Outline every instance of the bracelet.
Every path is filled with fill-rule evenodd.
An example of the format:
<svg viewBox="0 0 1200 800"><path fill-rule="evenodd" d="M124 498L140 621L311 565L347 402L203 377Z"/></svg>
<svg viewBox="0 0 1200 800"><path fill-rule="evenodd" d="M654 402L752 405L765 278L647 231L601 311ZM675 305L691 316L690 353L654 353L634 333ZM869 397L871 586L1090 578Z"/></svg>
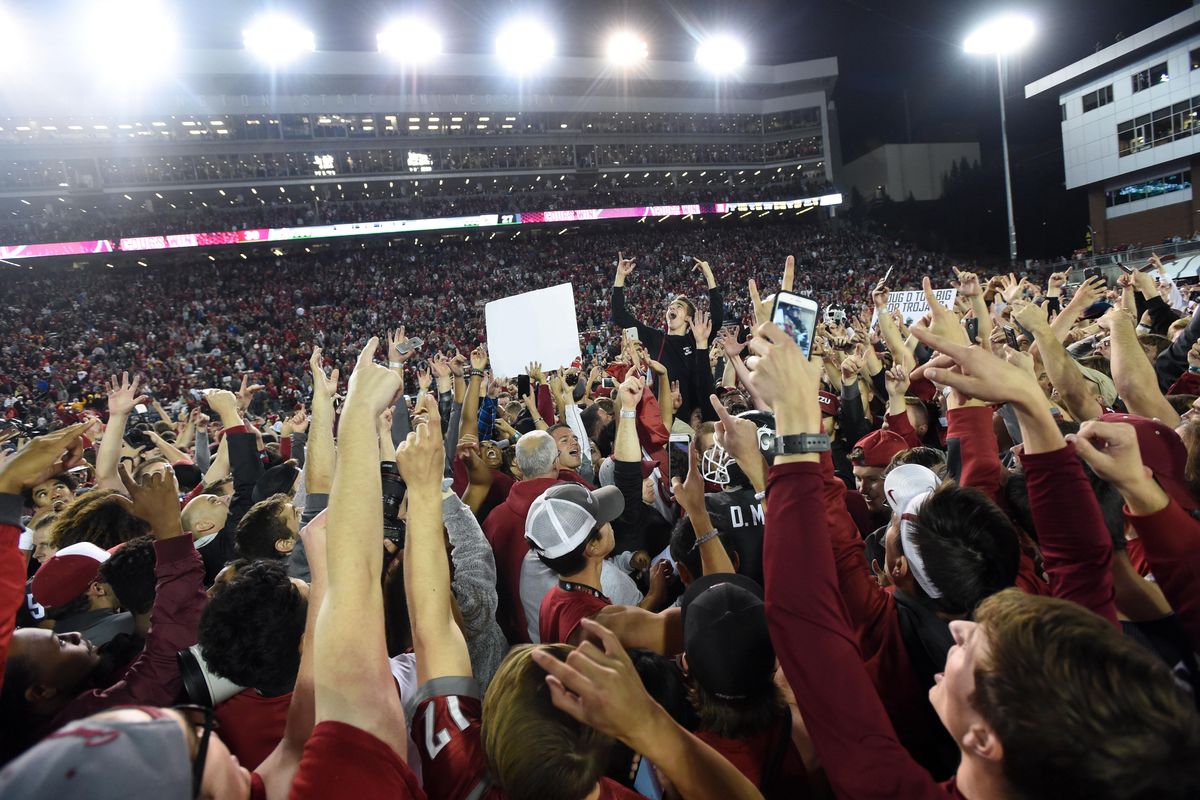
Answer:
<svg viewBox="0 0 1200 800"><path fill-rule="evenodd" d="M693 549L696 549L720 535L720 531L714 528L712 531L698 538L693 545Z"/></svg>
<svg viewBox="0 0 1200 800"><path fill-rule="evenodd" d="M620 417L627 419L636 419L637 415L636 411L632 410L622 409L620 411Z"/></svg>
<svg viewBox="0 0 1200 800"><path fill-rule="evenodd" d="M1189 365L1188 370L1189 373L1200 373L1200 367L1196 366L1193 366Z"/></svg>
<svg viewBox="0 0 1200 800"><path fill-rule="evenodd" d="M473 368L469 372L469 377L473 378L476 377L484 377L484 371L479 369Z"/></svg>
<svg viewBox="0 0 1200 800"><path fill-rule="evenodd" d="M767 494L765 489L760 492L756 492L754 496L755 500L760 502L764 500Z"/></svg>
<svg viewBox="0 0 1200 800"><path fill-rule="evenodd" d="M397 361L389 361L388 364L390 369L396 369L403 368L403 362Z"/></svg>

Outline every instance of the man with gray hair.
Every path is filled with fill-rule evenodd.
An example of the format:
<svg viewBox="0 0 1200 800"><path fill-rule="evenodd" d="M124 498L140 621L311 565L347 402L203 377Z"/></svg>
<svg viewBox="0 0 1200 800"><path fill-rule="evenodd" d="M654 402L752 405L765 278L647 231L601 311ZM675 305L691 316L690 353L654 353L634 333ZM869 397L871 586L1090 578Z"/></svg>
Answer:
<svg viewBox="0 0 1200 800"><path fill-rule="evenodd" d="M579 475L572 470L560 470L558 445L546 431L536 430L522 435L516 444L516 462L524 478L513 485L505 501L494 509L484 521L483 529L495 555L497 569L498 603L497 617L508 641L513 644L529 642L529 638L520 595L521 564L529 548L524 538L526 517L533 502L551 486L562 481L581 482Z"/></svg>

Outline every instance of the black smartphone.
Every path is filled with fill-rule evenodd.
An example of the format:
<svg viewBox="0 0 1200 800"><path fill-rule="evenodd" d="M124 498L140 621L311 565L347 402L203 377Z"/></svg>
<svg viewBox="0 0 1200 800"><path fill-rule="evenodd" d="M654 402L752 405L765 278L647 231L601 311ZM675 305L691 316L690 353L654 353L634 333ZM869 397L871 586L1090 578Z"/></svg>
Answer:
<svg viewBox="0 0 1200 800"><path fill-rule="evenodd" d="M1085 282L1093 278L1098 278L1105 281L1105 285L1107 286L1107 281L1104 277L1100 268L1096 267L1092 267L1084 270L1084 278Z"/></svg>
<svg viewBox="0 0 1200 800"><path fill-rule="evenodd" d="M1014 349L1019 349L1019 344L1017 338L1016 331L1011 327L1004 327L1004 331L1007 344Z"/></svg>
<svg viewBox="0 0 1200 800"><path fill-rule="evenodd" d="M531 394L531 381L529 375L519 375L517 378L517 390L518 398L522 400Z"/></svg>
<svg viewBox="0 0 1200 800"><path fill-rule="evenodd" d="M970 342L977 344L979 343L978 338L979 321L978 318L973 317L966 320L966 329Z"/></svg>

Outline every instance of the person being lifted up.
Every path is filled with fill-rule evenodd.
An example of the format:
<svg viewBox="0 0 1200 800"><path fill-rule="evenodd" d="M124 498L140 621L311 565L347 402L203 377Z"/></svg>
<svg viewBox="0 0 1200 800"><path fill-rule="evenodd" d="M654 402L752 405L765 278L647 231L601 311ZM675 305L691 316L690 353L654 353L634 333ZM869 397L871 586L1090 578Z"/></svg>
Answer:
<svg viewBox="0 0 1200 800"><path fill-rule="evenodd" d="M627 259L619 252L611 302L611 321L622 328L635 328L650 357L666 367L670 380L680 382L681 402L675 416L687 420L702 398L698 398L693 388L692 371L694 367L695 342L691 332L691 324L696 311L696 305L685 295L677 294L670 299L665 312L665 331L651 327L639 321L626 308L624 292L625 279L636 269L636 258ZM723 299L710 266L705 260L693 259L707 281L711 326L709 344L719 332L724 321Z"/></svg>

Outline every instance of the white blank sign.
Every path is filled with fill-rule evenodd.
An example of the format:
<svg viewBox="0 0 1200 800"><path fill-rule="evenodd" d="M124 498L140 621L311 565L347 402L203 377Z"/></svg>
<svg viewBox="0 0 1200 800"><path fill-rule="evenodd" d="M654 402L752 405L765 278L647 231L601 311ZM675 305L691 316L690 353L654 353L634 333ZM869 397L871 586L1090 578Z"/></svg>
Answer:
<svg viewBox="0 0 1200 800"><path fill-rule="evenodd" d="M572 284L567 283L486 303L485 316L488 352L493 372L497 376L511 378L525 373L528 363L536 361L547 371L567 367L581 355Z"/></svg>

